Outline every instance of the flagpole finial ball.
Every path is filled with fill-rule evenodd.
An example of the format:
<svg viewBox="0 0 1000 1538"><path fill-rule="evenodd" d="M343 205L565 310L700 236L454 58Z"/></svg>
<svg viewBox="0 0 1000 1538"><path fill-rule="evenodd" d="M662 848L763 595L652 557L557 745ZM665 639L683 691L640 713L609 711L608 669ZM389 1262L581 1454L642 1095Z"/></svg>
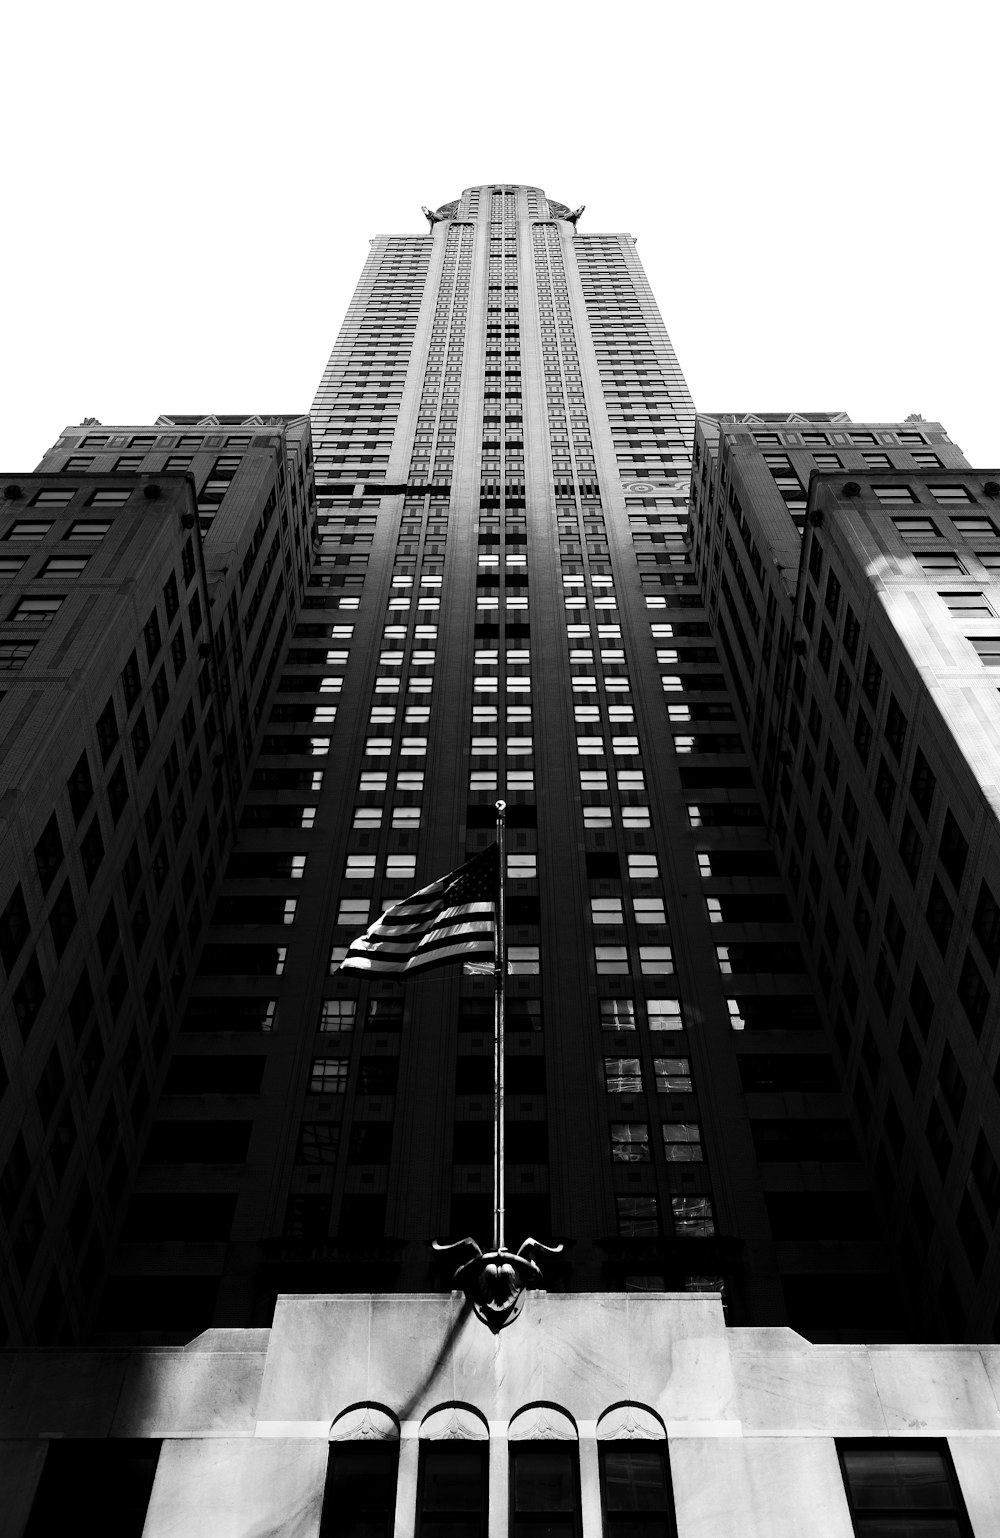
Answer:
<svg viewBox="0 0 1000 1538"><path fill-rule="evenodd" d="M506 802L502 800L498 800L495 804L495 808L498 813L503 813L506 809Z"/></svg>

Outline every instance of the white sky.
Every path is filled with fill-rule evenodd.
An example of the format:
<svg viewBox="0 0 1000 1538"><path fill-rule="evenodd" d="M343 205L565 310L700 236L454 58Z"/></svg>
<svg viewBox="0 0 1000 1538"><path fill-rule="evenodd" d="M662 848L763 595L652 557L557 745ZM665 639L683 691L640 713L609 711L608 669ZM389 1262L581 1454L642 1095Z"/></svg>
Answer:
<svg viewBox="0 0 1000 1538"><path fill-rule="evenodd" d="M3 77L0 473L31 469L62 428L92 414L106 423L149 423L161 412L306 411L374 233L424 230L419 204L442 205L468 185L493 179L537 184L571 207L586 203L581 229L631 231L700 410L846 410L857 420L940 419L975 466L1000 467L1000 232L996 77L1000 8L994 3L926 3L694 0L606 5L429 0L424 4L259 3L29 0L0 35Z"/></svg>

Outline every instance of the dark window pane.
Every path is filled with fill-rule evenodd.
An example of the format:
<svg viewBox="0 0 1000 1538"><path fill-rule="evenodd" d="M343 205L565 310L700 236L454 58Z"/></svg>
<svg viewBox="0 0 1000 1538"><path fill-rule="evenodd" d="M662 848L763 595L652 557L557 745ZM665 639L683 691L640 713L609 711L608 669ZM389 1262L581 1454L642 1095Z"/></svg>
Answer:
<svg viewBox="0 0 1000 1538"><path fill-rule="evenodd" d="M426 1444L422 1449L418 1528L419 1538L431 1538L435 1535L455 1534L455 1538L475 1538L485 1532L487 1447L485 1443L474 1447Z"/></svg>
<svg viewBox="0 0 1000 1538"><path fill-rule="evenodd" d="M669 1505L664 1452L657 1444L628 1443L607 1445L601 1449L604 1480L605 1505L609 1513L653 1510L664 1511Z"/></svg>
<svg viewBox="0 0 1000 1538"><path fill-rule="evenodd" d="M70 1439L51 1442L24 1538L49 1538L56 1533L100 1532L103 1538L141 1538L160 1449L160 1441L136 1439Z"/></svg>
<svg viewBox="0 0 1000 1538"><path fill-rule="evenodd" d="M949 1509L953 1504L949 1475L942 1454L934 1449L845 1449L842 1454L845 1474L855 1507L861 1511L872 1508L902 1510Z"/></svg>
<svg viewBox="0 0 1000 1538"><path fill-rule="evenodd" d="M574 1450L570 1447L545 1447L541 1449L533 1445L512 1448L513 1476L513 1502L517 1516L532 1513L573 1512L576 1502L576 1475Z"/></svg>
<svg viewBox="0 0 1000 1538"><path fill-rule="evenodd" d="M394 1516L398 1460L398 1443L384 1443L377 1445L336 1444L331 1446L319 1538L391 1538Z"/></svg>

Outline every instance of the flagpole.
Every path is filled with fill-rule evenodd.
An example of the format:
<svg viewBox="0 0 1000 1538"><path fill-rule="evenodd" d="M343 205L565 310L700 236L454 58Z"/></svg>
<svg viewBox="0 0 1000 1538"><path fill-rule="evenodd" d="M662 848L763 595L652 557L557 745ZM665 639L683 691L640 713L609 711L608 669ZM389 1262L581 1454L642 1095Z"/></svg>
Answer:
<svg viewBox="0 0 1000 1538"><path fill-rule="evenodd" d="M495 1031L494 1036L495 1078L494 1179L495 1202L494 1223L494 1251L502 1251L505 1244L505 1127L504 1060L505 1004L504 978L505 970L505 823L506 803L499 799L496 803L496 829L498 850L499 878L495 940Z"/></svg>

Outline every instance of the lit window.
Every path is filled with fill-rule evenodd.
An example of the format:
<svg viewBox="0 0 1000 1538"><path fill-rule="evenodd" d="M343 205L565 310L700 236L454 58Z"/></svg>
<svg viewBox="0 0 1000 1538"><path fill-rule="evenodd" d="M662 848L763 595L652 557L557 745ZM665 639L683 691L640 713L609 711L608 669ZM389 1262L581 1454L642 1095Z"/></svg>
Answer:
<svg viewBox="0 0 1000 1538"><path fill-rule="evenodd" d="M624 920L621 898L609 897L611 898L591 898L591 907L592 919L595 924L607 924L618 925L623 924Z"/></svg>
<svg viewBox="0 0 1000 1538"><path fill-rule="evenodd" d="M627 857L629 876L633 879L651 879L659 877L657 856L653 854L636 854L630 853Z"/></svg>
<svg viewBox="0 0 1000 1538"><path fill-rule="evenodd" d="M40 574L41 577L52 577L75 578L82 574L87 564L87 558L59 557L53 557L47 561Z"/></svg>
<svg viewBox="0 0 1000 1538"><path fill-rule="evenodd" d="M404 854L391 854L387 856L385 872L387 879L407 879L411 880L415 878L416 856Z"/></svg>
<svg viewBox="0 0 1000 1538"><path fill-rule="evenodd" d="M676 1237L693 1238L703 1238L712 1237L716 1232L711 1200L706 1196L673 1196L671 1200L671 1209Z"/></svg>
<svg viewBox="0 0 1000 1538"><path fill-rule="evenodd" d="M375 874L375 855L366 855L352 854L347 856L345 872L344 873L345 879L372 879Z"/></svg>
<svg viewBox="0 0 1000 1538"><path fill-rule="evenodd" d="M516 946L508 946L507 967L508 975L536 975L540 973L539 946Z"/></svg>
<svg viewBox="0 0 1000 1538"><path fill-rule="evenodd" d="M665 1157L668 1162L704 1162L700 1136L700 1127L698 1123L682 1122L666 1122L661 1125Z"/></svg>
<svg viewBox="0 0 1000 1538"><path fill-rule="evenodd" d="M635 1163L650 1162L650 1149L649 1128L647 1124L639 1122L620 1122L611 1124L612 1162Z"/></svg>
<svg viewBox="0 0 1000 1538"><path fill-rule="evenodd" d="M362 928L367 925L369 913L369 903L367 899L342 899L339 905L336 921L338 926L353 928Z"/></svg>
<svg viewBox="0 0 1000 1538"><path fill-rule="evenodd" d="M636 897L633 902L634 915L637 923L643 925L661 925L666 923L666 916L663 899L655 897Z"/></svg>
<svg viewBox="0 0 1000 1538"><path fill-rule="evenodd" d="M613 1057L604 1058L605 1086L608 1093L641 1093L642 1089L641 1067L639 1058Z"/></svg>
<svg viewBox="0 0 1000 1538"><path fill-rule="evenodd" d="M658 1093L691 1093L693 1089L689 1059L682 1057L658 1057L653 1059L656 1079L656 1088Z"/></svg>
<svg viewBox="0 0 1000 1538"><path fill-rule="evenodd" d="M321 1004L318 1028L320 1032L329 1033L349 1032L353 1030L356 1012L356 1002L351 999L324 999Z"/></svg>
<svg viewBox="0 0 1000 1538"><path fill-rule="evenodd" d="M338 1058L316 1058L312 1062L308 1089L312 1093L345 1093L347 1084L348 1061Z"/></svg>
<svg viewBox="0 0 1000 1538"><path fill-rule="evenodd" d="M636 1026L636 1017L635 1004L633 998L600 998L599 1003L601 1028L613 1030L634 1030Z"/></svg>
<svg viewBox="0 0 1000 1538"><path fill-rule="evenodd" d="M664 945L639 945L640 971L644 974L672 974L674 969L673 964L671 947Z"/></svg>
<svg viewBox="0 0 1000 1538"><path fill-rule="evenodd" d="M650 1030L680 1030L685 1028L680 1000L675 998L648 998L645 1005Z"/></svg>

